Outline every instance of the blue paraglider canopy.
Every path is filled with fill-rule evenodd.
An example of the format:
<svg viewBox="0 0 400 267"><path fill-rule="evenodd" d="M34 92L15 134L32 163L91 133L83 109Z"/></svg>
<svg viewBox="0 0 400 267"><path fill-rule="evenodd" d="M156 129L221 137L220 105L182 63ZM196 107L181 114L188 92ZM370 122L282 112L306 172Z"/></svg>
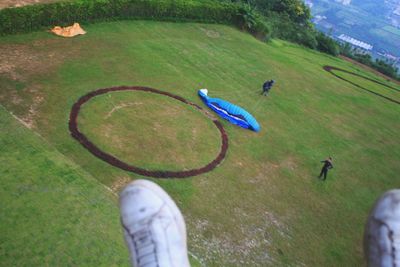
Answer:
<svg viewBox="0 0 400 267"><path fill-rule="evenodd" d="M201 97L205 104L218 114L221 117L227 120L232 123L244 128L252 130L256 132L260 132L260 126L254 117L244 109L229 102L218 98L212 98L208 96L208 89L200 89L198 92L199 96Z"/></svg>

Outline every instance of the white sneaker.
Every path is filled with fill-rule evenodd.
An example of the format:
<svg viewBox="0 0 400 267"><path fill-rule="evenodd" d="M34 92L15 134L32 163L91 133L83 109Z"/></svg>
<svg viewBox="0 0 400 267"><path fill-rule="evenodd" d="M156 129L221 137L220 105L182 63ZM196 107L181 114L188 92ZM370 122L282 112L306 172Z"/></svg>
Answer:
<svg viewBox="0 0 400 267"><path fill-rule="evenodd" d="M124 231L124 236L130 252L132 266L139 267L188 267L190 266L187 254L186 235L186 229L184 220L182 215L175 203L164 190L155 183L145 180L137 180L127 185L120 194L120 203L121 221Z"/></svg>
<svg viewBox="0 0 400 267"><path fill-rule="evenodd" d="M382 195L375 205L369 216L366 227L364 237L364 252L367 258L368 266L390 267L395 266L400 266L400 192L399 188L394 190L391 190Z"/></svg>

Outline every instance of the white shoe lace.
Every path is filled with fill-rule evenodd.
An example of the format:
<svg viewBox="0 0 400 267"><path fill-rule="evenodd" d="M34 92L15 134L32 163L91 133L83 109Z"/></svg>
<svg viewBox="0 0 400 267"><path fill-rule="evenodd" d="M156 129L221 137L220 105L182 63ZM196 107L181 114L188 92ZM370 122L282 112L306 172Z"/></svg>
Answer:
<svg viewBox="0 0 400 267"><path fill-rule="evenodd" d="M392 266L400 266L400 253L399 255L400 249L400 235L395 233L392 229L386 222L379 219L374 218L374 221L382 227L386 228L387 230L387 239L388 239L390 243L388 244L390 248L389 254L391 259ZM378 245L379 249L379 253L380 253L385 250L384 249L380 247L379 246L379 245L381 241L381 237L377 236L374 237L374 242ZM377 255L373 255L373 257L377 257L380 263L381 263L381 259L378 258L383 257L382 253Z"/></svg>
<svg viewBox="0 0 400 267"><path fill-rule="evenodd" d="M392 246L393 260L395 266L400 266L400 237L399 233L393 233L393 230L391 233Z"/></svg>
<svg viewBox="0 0 400 267"><path fill-rule="evenodd" d="M139 267L159 267L156 251L156 246L153 238L152 233L147 224L144 224L141 228L137 229L132 233L124 226L130 237L134 245L136 257L137 265Z"/></svg>

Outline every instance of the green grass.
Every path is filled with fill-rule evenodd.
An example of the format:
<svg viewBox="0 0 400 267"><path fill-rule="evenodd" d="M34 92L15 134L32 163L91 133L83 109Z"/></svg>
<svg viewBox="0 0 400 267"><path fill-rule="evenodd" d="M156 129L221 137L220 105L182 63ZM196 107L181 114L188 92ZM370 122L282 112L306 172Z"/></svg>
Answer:
<svg viewBox="0 0 400 267"><path fill-rule="evenodd" d="M370 29L370 33L376 36L376 37L386 41L388 46L386 47L390 47L391 51L395 52L398 48L397 46L400 41L400 35L396 34L392 31L388 31L388 29L386 28L377 28L373 29Z"/></svg>
<svg viewBox="0 0 400 267"><path fill-rule="evenodd" d="M0 210L1 219L0 236L0 261L3 266L130 266L128 253L124 243L120 226L116 197L99 182L56 150L44 140L27 129L0 106L0 147L0 161L2 162L0 196L1 205ZM198 261L191 257L192 267L201 266Z"/></svg>
<svg viewBox="0 0 400 267"><path fill-rule="evenodd" d="M350 63L281 41L264 44L246 34L226 26L185 23L181 24L137 21L84 25L87 35L71 39L58 38L44 32L0 38L0 51L6 51L0 62L8 62L9 68L1 74L0 103L19 117L32 124L32 131L40 134L46 142L90 176L111 187L127 179L143 178L137 175L120 170L94 157L70 136L68 130L68 118L71 106L79 97L95 89L123 85L141 85L171 92L203 106L197 94L198 88L208 88L210 96L223 98L243 107L255 116L263 129L257 134L222 121L229 136L229 148L226 159L212 172L185 180L157 180L175 199L185 215L188 228L190 251L209 266L280 266L284 265L331 266L362 266L362 235L364 223L372 203L383 192L398 185L396 178L399 172L400 146L398 140L400 107L360 90L324 71L321 66L330 65L352 70ZM134 101L147 101L154 106L154 110L148 109L146 115L140 115L135 108L120 109L114 114L116 126L131 123L147 124L142 133L147 149L142 153L151 156L163 151L167 155L179 142L178 138L154 147L146 134L158 116L163 114L163 107L151 101L169 101L144 95L136 97ZM101 111L83 110L90 119L84 129L93 138L98 138L99 143L132 161L129 151L119 150L101 134L96 135L95 128L107 123L102 115L112 107L99 99L99 103L90 103ZM177 111L189 124L190 118L202 125L204 135L198 136L199 146L210 136L211 142L215 142L213 125L204 117L203 123L199 114L184 107L177 107ZM335 168L329 172L327 182L321 182L316 178L321 166L319 161L333 155ZM277 81L268 97L260 96L262 82L272 78ZM188 155L182 164L193 164L202 160L198 154L196 159ZM130 132L123 127L121 138L130 138ZM47 173L47 167L38 165L38 172ZM174 121L177 131L181 132L184 126ZM116 222L109 230L120 231ZM78 259L91 256L82 254L74 254ZM171 131L171 127L161 123L164 130ZM27 85L18 90L16 82ZM30 258L20 258L28 266ZM190 134L183 134L183 138L190 139ZM93 118L99 125L90 124ZM80 249L78 243L73 251Z"/></svg>
<svg viewBox="0 0 400 267"><path fill-rule="evenodd" d="M383 30L384 30L391 33L396 35L399 36L400 36L400 31L399 29L389 25L385 26L384 25Z"/></svg>
<svg viewBox="0 0 400 267"><path fill-rule="evenodd" d="M332 72L334 73L341 77L365 88L372 91L400 102L400 85L394 83L390 83L386 81L375 79L376 80L383 83L384 84L390 86L388 87L368 80L358 76L343 72L335 70ZM356 89L358 89L357 86Z"/></svg>
<svg viewBox="0 0 400 267"><path fill-rule="evenodd" d="M132 165L151 170L168 170L177 171L193 169L203 167L213 160L218 155L221 146L220 133L211 120L194 107L169 97L147 92L131 92L114 92L96 97L84 105L81 111L78 120L80 130L101 149ZM155 153L142 153L145 151L155 151Z"/></svg>
<svg viewBox="0 0 400 267"><path fill-rule="evenodd" d="M52 147L47 142L24 127L9 115L4 109L0 106L0 143L1 147L0 160L2 162L1 175L0 200L2 204L0 208L1 219L0 236L0 261L2 266L69 266L73 265L88 266L119 266L128 264L127 253L122 240L122 233L119 227L119 216L114 197L95 179Z"/></svg>

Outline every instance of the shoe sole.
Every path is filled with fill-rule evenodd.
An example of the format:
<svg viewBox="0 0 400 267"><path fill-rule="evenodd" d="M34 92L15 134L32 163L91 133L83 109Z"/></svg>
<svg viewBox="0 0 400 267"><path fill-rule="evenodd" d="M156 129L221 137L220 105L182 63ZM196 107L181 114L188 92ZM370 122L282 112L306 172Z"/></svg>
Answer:
<svg viewBox="0 0 400 267"><path fill-rule="evenodd" d="M131 190L131 188L140 187L150 190L152 192L164 202L174 215L175 219L182 234L183 235L185 244L186 244L186 228L183 216L176 204L172 199L160 186L153 182L147 180L139 179L141 180L136 180L132 182L125 187L120 194L120 196L122 196L127 192Z"/></svg>

